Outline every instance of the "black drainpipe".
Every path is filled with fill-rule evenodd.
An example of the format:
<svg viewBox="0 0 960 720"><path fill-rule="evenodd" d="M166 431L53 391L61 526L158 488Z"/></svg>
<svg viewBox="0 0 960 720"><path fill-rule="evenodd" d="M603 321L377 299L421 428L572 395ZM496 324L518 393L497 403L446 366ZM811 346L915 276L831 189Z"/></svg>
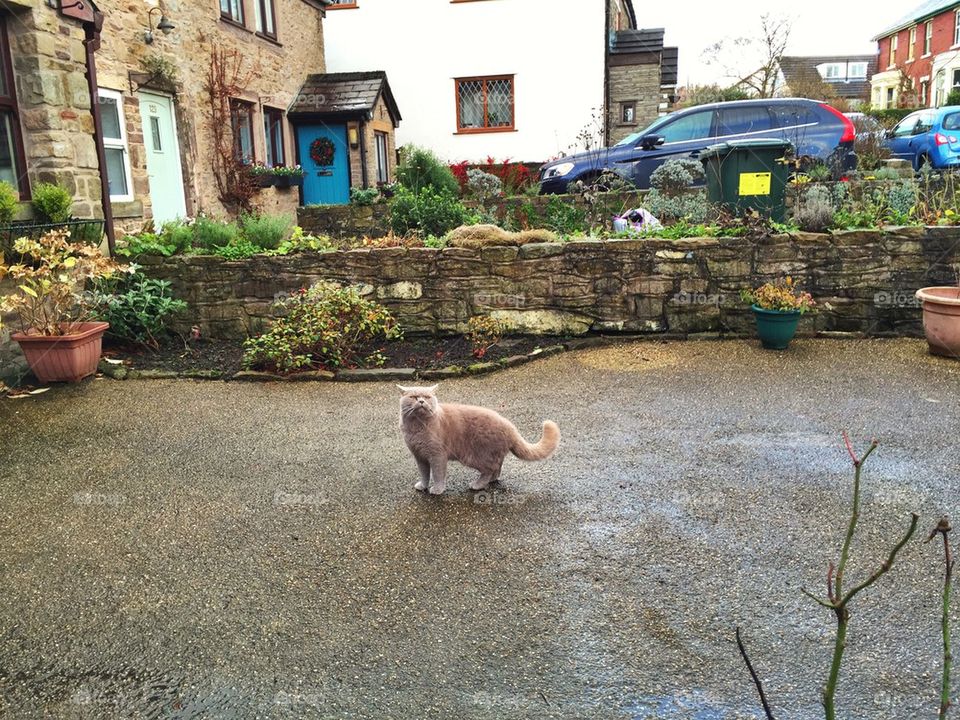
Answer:
<svg viewBox="0 0 960 720"><path fill-rule="evenodd" d="M362 185L364 189L369 189L369 183L366 152L365 136L366 119L361 119L359 128L360 138L359 136L361 163L361 171Z"/></svg>
<svg viewBox="0 0 960 720"><path fill-rule="evenodd" d="M109 252L112 258L115 254L115 247L116 243L113 214L106 168L106 158L103 137L103 127L101 110L98 95L98 87L95 54L100 45L100 33L103 25L104 17L102 13L96 12L93 22L84 23L87 75L94 125L94 137L100 171L102 206L105 232L107 237Z"/></svg>

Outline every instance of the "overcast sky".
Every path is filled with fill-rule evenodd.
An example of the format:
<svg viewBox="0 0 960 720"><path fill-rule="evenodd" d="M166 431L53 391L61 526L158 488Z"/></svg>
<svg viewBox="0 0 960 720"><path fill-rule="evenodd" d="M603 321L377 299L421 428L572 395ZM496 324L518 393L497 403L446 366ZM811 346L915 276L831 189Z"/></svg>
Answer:
<svg viewBox="0 0 960 720"><path fill-rule="evenodd" d="M904 6L867 0L743 0L732 2L675 0L671 2L647 2L634 0L640 27L665 27L666 33L665 44L679 46L680 84L713 82L722 79L722 68L705 64L701 56L704 49L723 38L759 34L759 18L763 13L790 18L793 22L787 54L804 55L829 54L856 54L876 52L876 44L870 40L875 34L896 21L920 0L912 0Z"/></svg>

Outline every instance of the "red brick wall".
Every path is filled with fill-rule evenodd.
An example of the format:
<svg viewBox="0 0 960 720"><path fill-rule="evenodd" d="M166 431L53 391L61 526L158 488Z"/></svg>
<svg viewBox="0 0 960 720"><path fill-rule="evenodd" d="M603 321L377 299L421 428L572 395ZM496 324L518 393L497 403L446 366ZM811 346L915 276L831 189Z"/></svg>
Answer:
<svg viewBox="0 0 960 720"><path fill-rule="evenodd" d="M955 17L954 8L933 18L933 31L930 56L923 57L926 22L918 23L916 27L916 39L914 49L914 60L908 63L910 28L905 28L898 33L898 46L896 56L896 64L913 82L914 91L920 92L920 77L930 77L930 94L933 94L932 61L933 57L952 48L954 37ZM888 70L892 34L879 40L879 58L878 73ZM948 87L951 80L949 77L947 81Z"/></svg>

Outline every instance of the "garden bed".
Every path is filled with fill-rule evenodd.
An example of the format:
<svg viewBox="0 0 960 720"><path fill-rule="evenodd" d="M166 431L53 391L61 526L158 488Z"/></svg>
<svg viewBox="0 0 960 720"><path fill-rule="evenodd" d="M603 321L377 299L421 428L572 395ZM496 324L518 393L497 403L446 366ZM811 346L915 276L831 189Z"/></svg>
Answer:
<svg viewBox="0 0 960 720"><path fill-rule="evenodd" d="M383 365L367 364L331 372L323 368L306 368L301 372L284 375L245 369L243 365L243 348L241 343L228 341L200 341L186 344L179 340L154 351L107 342L99 371L114 379L157 379L180 378L223 380L342 380L435 379L487 373L518 365L562 351L609 343L614 339L601 336L573 339L554 336L523 336L504 338L481 358L474 357L470 343L463 337L415 337L398 342L372 343L361 348L359 354L367 356L377 352L385 359Z"/></svg>

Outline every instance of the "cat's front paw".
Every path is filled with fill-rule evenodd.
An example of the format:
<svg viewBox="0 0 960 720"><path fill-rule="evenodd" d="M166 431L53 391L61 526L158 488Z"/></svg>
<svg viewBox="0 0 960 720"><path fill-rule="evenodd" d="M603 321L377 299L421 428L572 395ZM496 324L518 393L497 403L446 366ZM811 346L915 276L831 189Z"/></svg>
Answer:
<svg viewBox="0 0 960 720"><path fill-rule="evenodd" d="M415 490L419 491L423 491L427 490L427 485L422 479L415 484Z"/></svg>
<svg viewBox="0 0 960 720"><path fill-rule="evenodd" d="M429 488L429 493L433 495L442 495L445 491L445 485L434 485Z"/></svg>

